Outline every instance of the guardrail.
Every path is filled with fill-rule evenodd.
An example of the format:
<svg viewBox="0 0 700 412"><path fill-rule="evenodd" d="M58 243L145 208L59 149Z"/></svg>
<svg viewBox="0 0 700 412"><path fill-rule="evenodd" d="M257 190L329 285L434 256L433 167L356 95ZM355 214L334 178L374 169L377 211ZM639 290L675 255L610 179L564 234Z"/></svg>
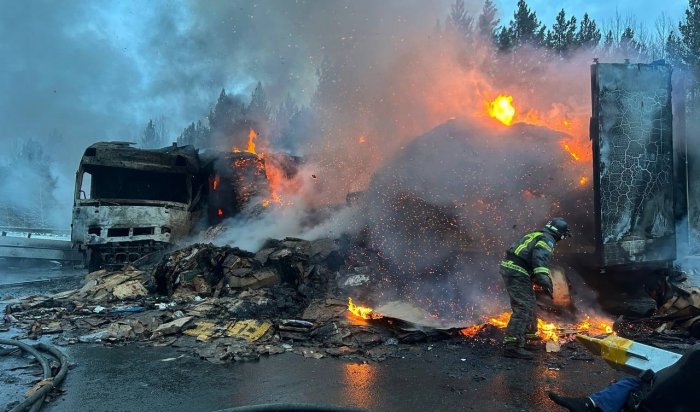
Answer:
<svg viewBox="0 0 700 412"><path fill-rule="evenodd" d="M51 234L65 236L70 236L70 229L46 228L35 228L13 227L0 227L0 235L5 236L9 233L24 233Z"/></svg>
<svg viewBox="0 0 700 412"><path fill-rule="evenodd" d="M39 260L51 260L80 262L84 259L81 253L73 249L70 240L70 230L49 228L31 228L9 227L0 227L0 258L30 259Z"/></svg>

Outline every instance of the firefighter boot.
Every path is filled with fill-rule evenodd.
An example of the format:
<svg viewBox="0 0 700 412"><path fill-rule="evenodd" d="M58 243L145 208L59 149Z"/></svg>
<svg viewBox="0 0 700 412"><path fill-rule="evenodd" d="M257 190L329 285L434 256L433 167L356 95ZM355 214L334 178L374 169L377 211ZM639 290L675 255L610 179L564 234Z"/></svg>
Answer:
<svg viewBox="0 0 700 412"><path fill-rule="evenodd" d="M534 333L526 333L525 338L529 341L541 341L544 339L536 332L532 332Z"/></svg>
<svg viewBox="0 0 700 412"><path fill-rule="evenodd" d="M503 357L532 360L534 356L530 351L526 350L522 347L518 346L516 342L508 342L503 345Z"/></svg>
<svg viewBox="0 0 700 412"><path fill-rule="evenodd" d="M544 342L543 338L536 333L527 333L525 336L526 339L524 348L530 351L538 351L544 348Z"/></svg>
<svg viewBox="0 0 700 412"><path fill-rule="evenodd" d="M548 392L548 397L557 404L566 408L571 412L592 412L600 410L594 404L590 398L586 397L581 397L577 398L573 397L566 397L560 396L552 392Z"/></svg>

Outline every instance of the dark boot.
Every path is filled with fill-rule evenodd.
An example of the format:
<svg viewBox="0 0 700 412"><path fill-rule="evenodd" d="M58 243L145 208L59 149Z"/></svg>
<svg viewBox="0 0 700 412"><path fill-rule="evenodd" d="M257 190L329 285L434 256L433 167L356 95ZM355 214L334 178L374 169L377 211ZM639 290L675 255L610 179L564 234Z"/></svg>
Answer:
<svg viewBox="0 0 700 412"><path fill-rule="evenodd" d="M534 356L530 351L528 351L514 343L508 343L503 345L503 357L532 360Z"/></svg>
<svg viewBox="0 0 700 412"><path fill-rule="evenodd" d="M589 412L600 411L594 405L590 398L586 397L566 397L560 396L552 392L548 392L549 398L557 404L566 408L572 412Z"/></svg>
<svg viewBox="0 0 700 412"><path fill-rule="evenodd" d="M545 342L541 341L543 340L535 341L527 340L524 347L526 350L534 352L539 351L541 351L545 346Z"/></svg>
<svg viewBox="0 0 700 412"><path fill-rule="evenodd" d="M540 335L535 332L533 333L526 333L525 335L525 339L529 341L542 341L544 340Z"/></svg>

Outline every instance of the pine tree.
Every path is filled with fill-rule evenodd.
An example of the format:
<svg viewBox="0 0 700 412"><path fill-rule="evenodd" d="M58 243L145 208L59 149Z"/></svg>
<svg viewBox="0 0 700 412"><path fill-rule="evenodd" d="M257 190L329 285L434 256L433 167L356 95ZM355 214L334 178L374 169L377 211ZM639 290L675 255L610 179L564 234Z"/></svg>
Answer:
<svg viewBox="0 0 700 412"><path fill-rule="evenodd" d="M576 29L576 18L572 16L568 21L566 17L565 11L562 9L557 16L551 30L547 32L546 43L548 47L556 52L560 55L564 55L571 49L576 47L575 31Z"/></svg>
<svg viewBox="0 0 700 412"><path fill-rule="evenodd" d="M236 132L247 128L242 125L245 121L247 111L244 103L238 98L227 94L223 88L216 103L210 111L208 118L210 131L206 141L199 141L200 147L215 147L218 140L222 146L229 146L230 142L224 140L236 135Z"/></svg>
<svg viewBox="0 0 700 412"><path fill-rule="evenodd" d="M277 137L284 135L288 130L291 120L300 110L296 103L290 94L288 94L283 102L279 106L275 114L275 130L274 135Z"/></svg>
<svg viewBox="0 0 700 412"><path fill-rule="evenodd" d="M629 56L631 56L639 53L641 48L639 43L634 39L635 33L633 28L627 26L623 32L620 38L619 45L620 49Z"/></svg>
<svg viewBox="0 0 700 412"><path fill-rule="evenodd" d="M687 8L685 12L685 19L679 23L679 31L680 37L676 36L677 41L674 47L676 46L678 58L683 61L685 65L698 71L700 64L700 0L689 0Z"/></svg>
<svg viewBox="0 0 700 412"><path fill-rule="evenodd" d="M603 46L604 51L609 53L612 49L614 45L615 41L614 36L611 29L606 33L604 41Z"/></svg>
<svg viewBox="0 0 700 412"><path fill-rule="evenodd" d="M156 129L153 121L151 118L146 125L141 135L139 145L143 148L154 148L158 146L160 142L156 133Z"/></svg>
<svg viewBox="0 0 700 412"><path fill-rule="evenodd" d="M683 46L681 40L675 32L671 31L668 36L666 42L666 57L669 62L674 66L679 67L686 67L683 50Z"/></svg>
<svg viewBox="0 0 700 412"><path fill-rule="evenodd" d="M514 47L513 36L510 30L505 27L501 27L500 32L496 35L496 40L499 50L504 51L509 51Z"/></svg>
<svg viewBox="0 0 700 412"><path fill-rule="evenodd" d="M464 0L456 0L451 6L451 11L448 20L448 24L455 28L462 36L467 37L471 35L473 27L473 18L466 10Z"/></svg>
<svg viewBox="0 0 700 412"><path fill-rule="evenodd" d="M21 176L23 181L31 183L23 185L21 189L23 193L13 193L13 199L8 199L16 204L9 206L12 216L12 220L25 227L45 227L49 225L46 209L56 202L53 194L56 188L57 180L51 173L52 158L39 141L32 139L28 139L22 142L10 163L10 170L16 175L15 180Z"/></svg>
<svg viewBox="0 0 700 412"><path fill-rule="evenodd" d="M260 123L266 123L269 119L271 110L268 102L261 82L258 82L254 90L251 95L251 99L250 103L246 109L246 117L250 120Z"/></svg>
<svg viewBox="0 0 700 412"><path fill-rule="evenodd" d="M524 0L519 0L513 19L508 23L508 28L502 27L498 35L496 40L501 51L506 51L512 48L527 44L535 46L546 45L546 27L540 23L534 11L531 11Z"/></svg>
<svg viewBox="0 0 700 412"><path fill-rule="evenodd" d="M195 145L195 135L194 130L195 126L193 122L185 128L177 139L178 146Z"/></svg>
<svg viewBox="0 0 700 412"><path fill-rule="evenodd" d="M210 131L200 120L195 123L193 122L185 128L181 134L177 139L177 144L180 146L191 145L197 148L207 147L208 143L210 140Z"/></svg>
<svg viewBox="0 0 700 412"><path fill-rule="evenodd" d="M585 13L580 23L579 30L576 34L576 42L578 46L587 49L595 48L599 43L601 39L601 35L600 31L597 27L595 20L591 20L588 14Z"/></svg>
<svg viewBox="0 0 700 412"><path fill-rule="evenodd" d="M477 32L483 39L493 39L496 35L496 28L500 20L497 18L497 8L492 0L485 0L481 13L478 18L477 28Z"/></svg>

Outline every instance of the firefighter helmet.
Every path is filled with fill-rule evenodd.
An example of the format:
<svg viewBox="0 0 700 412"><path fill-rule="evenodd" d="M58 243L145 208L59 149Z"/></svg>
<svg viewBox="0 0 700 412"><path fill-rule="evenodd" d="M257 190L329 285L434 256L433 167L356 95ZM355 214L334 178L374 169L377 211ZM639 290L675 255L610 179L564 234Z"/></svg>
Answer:
<svg viewBox="0 0 700 412"><path fill-rule="evenodd" d="M561 240L571 235L569 230L568 223L564 219L559 217L555 217L549 221L545 224L545 231L550 233L554 236L556 240Z"/></svg>

